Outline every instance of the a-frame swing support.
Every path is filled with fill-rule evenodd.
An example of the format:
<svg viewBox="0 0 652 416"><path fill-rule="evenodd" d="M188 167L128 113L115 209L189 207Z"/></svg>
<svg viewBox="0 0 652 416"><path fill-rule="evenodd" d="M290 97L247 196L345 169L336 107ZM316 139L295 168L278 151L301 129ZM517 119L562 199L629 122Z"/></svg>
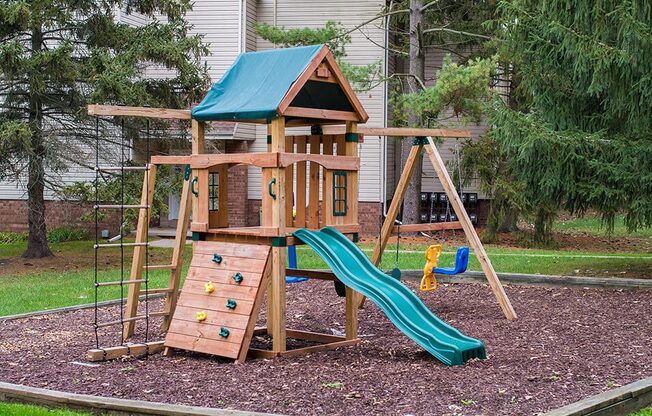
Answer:
<svg viewBox="0 0 652 416"><path fill-rule="evenodd" d="M517 315L513 308L478 236L465 209L432 138L417 137L409 154L381 229L381 233L372 256L372 262L377 265L379 264L388 241L393 232L395 221L404 198L407 187L415 169L416 162L424 149L430 160L440 181L470 245L473 250L506 318L510 320L516 319ZM361 296L359 307L363 305L365 298Z"/></svg>

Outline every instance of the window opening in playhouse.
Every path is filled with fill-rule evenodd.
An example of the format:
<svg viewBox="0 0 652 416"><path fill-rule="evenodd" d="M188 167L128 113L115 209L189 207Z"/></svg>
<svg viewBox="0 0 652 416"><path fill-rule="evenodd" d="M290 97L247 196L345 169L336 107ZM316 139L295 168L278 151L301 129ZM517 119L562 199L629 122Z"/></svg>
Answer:
<svg viewBox="0 0 652 416"><path fill-rule="evenodd" d="M333 171L333 216L347 216L347 175L345 171Z"/></svg>
<svg viewBox="0 0 652 416"><path fill-rule="evenodd" d="M211 172L209 175L209 211L217 211L219 208L219 172Z"/></svg>

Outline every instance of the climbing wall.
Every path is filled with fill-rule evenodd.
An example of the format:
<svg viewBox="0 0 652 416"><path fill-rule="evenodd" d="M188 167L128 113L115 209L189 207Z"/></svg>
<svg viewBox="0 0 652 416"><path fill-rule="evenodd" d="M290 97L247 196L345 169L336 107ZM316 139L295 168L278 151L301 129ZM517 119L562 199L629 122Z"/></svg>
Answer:
<svg viewBox="0 0 652 416"><path fill-rule="evenodd" d="M242 363L245 359L253 333L261 301L268 283L270 266L269 262L270 246L219 242L199 241L194 243L192 261L165 339L165 346L216 355L235 359Z"/></svg>

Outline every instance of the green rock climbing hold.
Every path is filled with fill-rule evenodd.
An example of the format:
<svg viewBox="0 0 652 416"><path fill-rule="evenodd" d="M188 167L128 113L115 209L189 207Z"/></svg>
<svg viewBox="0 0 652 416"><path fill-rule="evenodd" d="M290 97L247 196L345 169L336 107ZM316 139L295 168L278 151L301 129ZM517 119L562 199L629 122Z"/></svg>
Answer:
<svg viewBox="0 0 652 416"><path fill-rule="evenodd" d="M237 283L239 284L243 281L243 277L241 273L239 272L238 272L233 276L233 280Z"/></svg>
<svg viewBox="0 0 652 416"><path fill-rule="evenodd" d="M219 254L215 253L214 252L212 261L218 264L220 264L222 262L223 258Z"/></svg>
<svg viewBox="0 0 652 416"><path fill-rule="evenodd" d="M235 309L237 305L236 301L233 299L228 299L227 302L226 307L230 309Z"/></svg>
<svg viewBox="0 0 652 416"><path fill-rule="evenodd" d="M229 330L225 327L221 327L220 329L219 336L226 338L228 338L229 334L230 334Z"/></svg>

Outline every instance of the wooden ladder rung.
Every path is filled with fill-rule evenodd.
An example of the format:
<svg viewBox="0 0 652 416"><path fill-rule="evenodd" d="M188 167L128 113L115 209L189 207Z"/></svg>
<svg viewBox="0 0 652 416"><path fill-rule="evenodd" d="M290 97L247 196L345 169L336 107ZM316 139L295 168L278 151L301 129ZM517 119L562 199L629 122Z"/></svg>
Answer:
<svg viewBox="0 0 652 416"><path fill-rule="evenodd" d="M118 281L99 282L95 284L98 287L107 286L126 285L133 284L144 283L148 281L147 279L124 279L126 280Z"/></svg>
<svg viewBox="0 0 652 416"><path fill-rule="evenodd" d="M103 323L96 324L96 327L99 328L111 326L133 321L142 320L155 317L162 316L166 316L169 314L166 312L154 312L147 315L138 315L134 317L128 318L124 318L121 320L108 321Z"/></svg>
<svg viewBox="0 0 652 416"><path fill-rule="evenodd" d="M94 247L96 249L102 248L119 247L130 247L143 246L147 246L150 244L147 242L136 242L132 243L111 243L95 244Z"/></svg>
<svg viewBox="0 0 652 416"><path fill-rule="evenodd" d="M134 209L147 209L151 207L148 205L132 205L110 204L102 204L100 205L96 205L95 204L94 209L123 209L121 208L129 209L133 208Z"/></svg>
<svg viewBox="0 0 652 416"><path fill-rule="evenodd" d="M143 267L145 268L143 269L152 271L153 270L172 270L176 269L176 266L172 264L167 264L165 265L147 265Z"/></svg>
<svg viewBox="0 0 652 416"><path fill-rule="evenodd" d="M170 293L174 290L173 289L167 288L153 288L155 289L142 290L139 292L139 296L148 295L158 294L163 293Z"/></svg>

